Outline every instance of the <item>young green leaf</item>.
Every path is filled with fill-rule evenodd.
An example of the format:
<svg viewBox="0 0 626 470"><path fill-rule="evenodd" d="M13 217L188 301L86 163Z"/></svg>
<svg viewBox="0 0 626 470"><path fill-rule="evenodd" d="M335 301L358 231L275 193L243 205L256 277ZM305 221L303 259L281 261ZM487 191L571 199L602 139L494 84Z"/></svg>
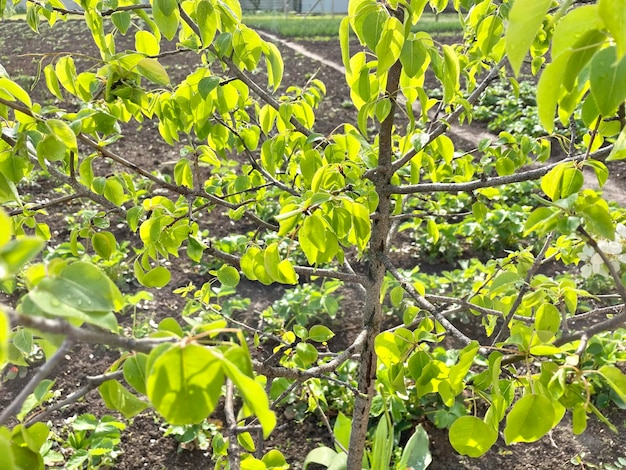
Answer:
<svg viewBox="0 0 626 470"><path fill-rule="evenodd" d="M518 75L523 61L545 18L552 1L550 0L525 0L514 2L509 15L505 36L505 45L507 54L511 65L515 74Z"/></svg>
<svg viewBox="0 0 626 470"><path fill-rule="evenodd" d="M550 399L543 395L535 394L528 394L517 401L508 414L504 431L505 440L507 444L518 442L535 442L545 435L552 428L554 424L555 411Z"/></svg>
<svg viewBox="0 0 626 470"><path fill-rule="evenodd" d="M467 455L474 458L478 458L488 451L496 442L498 435L497 430L475 416L462 416L455 421L450 428L449 433L449 439L452 446L456 451L463 455Z"/></svg>
<svg viewBox="0 0 626 470"><path fill-rule="evenodd" d="M224 374L221 364L207 348L193 343L181 345L172 345L164 352L160 350L151 352L150 356L157 355L156 359L152 362L148 358L149 368L147 372L146 387L147 396L158 412L171 424L194 424L199 423L206 418L215 408L219 399L224 381Z"/></svg>

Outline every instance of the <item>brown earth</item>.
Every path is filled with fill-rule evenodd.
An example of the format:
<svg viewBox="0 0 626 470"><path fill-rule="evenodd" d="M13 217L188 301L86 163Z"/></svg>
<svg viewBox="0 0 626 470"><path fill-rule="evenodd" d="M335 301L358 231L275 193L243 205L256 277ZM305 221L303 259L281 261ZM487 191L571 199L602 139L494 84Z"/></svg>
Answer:
<svg viewBox="0 0 626 470"><path fill-rule="evenodd" d="M606 426L591 418L587 432L579 436L572 436L569 415L553 432L536 443L505 446L501 439L493 449L480 459L470 459L458 455L449 445L446 431L437 429L428 420L423 421L431 439L432 469L539 469L604 468L596 466L612 462L625 455L626 441L626 411L614 410L608 414L620 431L614 435ZM79 22L73 21L59 25L52 31L42 24L40 35L34 35L24 22L5 21L0 24L0 63L24 88L32 85L40 57L31 53L58 53L77 50L84 54L96 54L91 39ZM145 413L129 421L121 444L122 454L116 461L114 469L172 469L211 468L210 452L181 446L173 437L163 437L164 424L151 413ZM326 84L328 97L321 106L316 131L328 135L343 122L356 122L356 111L349 103L349 94L342 75L334 67L318 63L279 44L285 63L285 83L303 85L313 73ZM274 446L282 450L294 468L299 468L307 452L321 443L331 445L328 433L315 414L301 423L295 423L289 410L279 410L279 426L266 445L266 450ZM118 352L98 347L76 346L57 369L57 387L64 397L86 384L86 376L104 372L119 356ZM115 146L118 152L147 169L172 170L167 162L178 159L178 150L158 143L153 126L145 125L139 129L126 129L126 137ZM169 287L154 292L154 300L144 303L138 314L140 321L158 320L177 314L184 308L184 299L172 292L177 287L184 286L191 280L201 284L206 278L206 273L187 263L181 263L173 268L174 275ZM332 327L341 336L329 345L332 351L351 341L359 327L350 317L360 308L358 296L346 288L342 293L345 298L341 315ZM51 416L57 430L62 426L62 419L86 412L101 416L112 413L103 406L95 390L85 399ZM281 288L266 288L250 283L241 283L238 294L253 299L248 312L260 311L281 295ZM178 54L162 60L174 80L183 76L199 64L194 54ZM301 41L301 46L337 64L342 63L337 41ZM50 210L51 229L57 232L52 243L67 237L67 229L61 220L77 206L68 205ZM0 397L0 406L5 407L32 374L31 369L26 377L3 382ZM43 180L32 185L32 201L51 196L50 181ZM33 91L34 100L48 105L52 102L40 82ZM128 291L136 290L137 286L123 274L123 288ZM132 47L132 38L121 38L123 46L119 49ZM132 326L133 319L129 317L120 320L128 327ZM219 424L222 417L217 413L214 422ZM483 128L474 126L476 133L484 132ZM118 238L132 234L116 233ZM175 47L171 43L165 49Z"/></svg>

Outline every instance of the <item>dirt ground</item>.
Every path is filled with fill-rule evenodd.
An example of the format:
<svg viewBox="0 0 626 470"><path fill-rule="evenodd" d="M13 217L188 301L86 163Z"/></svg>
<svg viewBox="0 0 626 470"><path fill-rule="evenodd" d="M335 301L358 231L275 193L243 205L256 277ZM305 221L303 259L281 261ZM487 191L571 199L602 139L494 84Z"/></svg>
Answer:
<svg viewBox="0 0 626 470"><path fill-rule="evenodd" d="M457 455L449 444L446 431L437 429L429 421L424 422L431 439L432 469L550 469L597 468L626 455L626 411L614 410L608 416L619 429L619 434L614 434L604 425L592 419L586 432L579 436L572 436L568 415L555 430L538 442L507 447L501 438L492 450L480 459L471 459ZM31 54L78 50L85 54L96 54L91 39L79 22L60 23L52 32L42 23L40 35L36 35L22 22L6 21L0 23L0 64L25 88L32 84L40 57ZM173 437L164 437L162 423L149 412L132 419L121 443L122 453L114 467L121 469L171 469L212 468L209 453L201 450L183 449ZM285 63L285 75L283 83L303 85L313 72L326 84L328 97L323 101L315 131L329 135L342 122L356 122L356 110L348 103L349 95L343 76L334 68L314 61L279 44ZM279 427L266 444L268 449L275 445L283 451L294 469L301 468L301 463L306 453L321 443L330 445L328 433L315 414L303 423L295 423L284 410L279 410ZM103 372L118 356L118 352L95 347L79 346L74 349L59 366L57 386L64 396L85 385L85 376ZM124 139L117 144L116 151L147 169L168 170L167 162L178 158L178 150L165 146L159 146L150 125L144 125L140 130L129 128ZM202 275L194 271L193 266L182 263L176 270L169 286L154 293L154 300L146 305L141 314L156 321L181 311L185 302L171 291ZM358 297L346 289L343 293L346 300L334 329L343 333L329 346L338 348L352 339L358 327L349 317L361 307ZM263 309L281 295L281 289L260 287L250 283L241 283L240 294L253 300L250 311ZM53 415L55 423L72 415L88 412L100 416L111 412L103 406L93 390L87 399ZM187 73L199 64L194 54L179 54L163 59L173 80ZM338 64L342 62L338 41L308 41L299 43L304 47ZM31 374L24 378L4 382L0 391L0 407L5 407ZM60 220L73 209L71 204L51 210L51 220ZM49 196L50 187L33 185L33 201ZM33 91L36 102L51 103L40 82ZM67 236L66 227L53 226L59 240ZM122 47L132 48L132 38L122 38ZM475 132L485 132L478 125Z"/></svg>

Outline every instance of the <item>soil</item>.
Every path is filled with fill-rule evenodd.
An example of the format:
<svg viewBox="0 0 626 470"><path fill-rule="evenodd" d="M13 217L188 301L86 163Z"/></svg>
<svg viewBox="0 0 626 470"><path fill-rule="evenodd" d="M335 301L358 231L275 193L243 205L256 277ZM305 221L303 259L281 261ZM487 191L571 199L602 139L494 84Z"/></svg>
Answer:
<svg viewBox="0 0 626 470"><path fill-rule="evenodd" d="M610 463L625 455L626 441L626 411L614 410L609 413L610 420L619 428L619 434L613 434L606 426L591 418L588 430L578 437L572 435L569 415L552 433L535 443L506 446L501 439L483 458L473 459L459 456L449 444L446 430L437 429L428 420L423 423L429 433L433 458L431 469L542 469L599 468L591 466ZM42 23L39 35L35 35L24 22L5 21L0 24L0 63L14 79L26 88L33 85L40 57L31 54L35 51L40 54L79 50L83 54L97 55L90 36L80 22L72 21L57 25L52 32ZM328 41L299 41L299 45L306 51L312 51L331 63L322 64L278 41L285 63L285 76L282 83L304 85L313 74L325 83L328 96L321 105L315 130L328 136L344 122L356 122L356 111L349 103L349 93L343 77L335 64L342 64L338 41ZM212 468L209 451L180 445L173 436L163 436L165 425L149 411L129 421L120 446L122 451L113 468L122 469L173 469ZM275 446L283 451L294 468L301 468L301 463L308 452L320 444L331 445L328 432L315 414L303 422L295 422L289 409L278 410L280 425L266 444L266 450ZM120 355L117 351L84 345L74 347L58 367L56 387L64 397L86 385L86 376L104 372ZM178 158L178 149L160 144L151 125L139 127L125 129L125 138L116 144L115 150L144 168L171 171L170 163ZM173 267L173 279L168 287L154 292L154 300L143 303L138 315L141 321L157 321L168 316L177 315L184 306L184 300L172 290L194 280L199 286L208 275L189 263L179 262ZM351 318L351 313L359 311L361 303L357 294L345 287L342 314L331 327L340 335L329 346L331 350L338 350L352 340L359 328ZM97 415L114 414L101 403L96 391L91 391L86 398L54 414L49 419L61 430L64 419L83 412ZM260 311L280 297L283 289L242 282L239 288L239 295L252 299L248 312ZM163 62L173 80L182 77L199 64L197 56L190 54L178 54L164 58ZM52 243L67 236L67 230L60 221L77 206L68 205L50 210L51 227L56 236ZM0 396L0 407L4 408L18 392L35 370L34 366L25 377L4 382ZM52 188L47 180L32 184L32 201L51 196ZM34 100L46 104L52 103L43 83L38 82L32 92ZM131 36L121 38L120 50L134 47ZM483 135L487 131L479 125L473 124L474 135ZM617 197L623 197L621 176L617 181ZM136 290L136 285L129 281L122 287L128 291ZM123 324L131 326L133 318L120 319ZM456 144L476 145L462 138ZM212 418L218 425L223 418L218 414ZM120 232L117 238L135 235ZM162 49L171 50L176 46L169 44ZM441 40L452 42L454 38L447 37ZM615 173L626 174L620 167ZM0 297L0 301L14 301Z"/></svg>

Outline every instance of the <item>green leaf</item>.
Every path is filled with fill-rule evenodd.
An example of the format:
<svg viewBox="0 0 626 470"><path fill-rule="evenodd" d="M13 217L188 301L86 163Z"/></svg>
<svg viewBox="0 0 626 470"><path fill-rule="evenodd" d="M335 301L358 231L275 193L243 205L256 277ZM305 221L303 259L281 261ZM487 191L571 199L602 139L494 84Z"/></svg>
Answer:
<svg viewBox="0 0 626 470"><path fill-rule="evenodd" d="M552 2L551 0L519 0L514 2L509 15L505 36L505 44L506 52L512 67L515 75L518 75L523 61L544 20Z"/></svg>
<svg viewBox="0 0 626 470"><path fill-rule="evenodd" d="M393 431L390 436L388 419L386 415L383 415L379 421L375 431L372 446L372 470L387 470L390 466L391 455L393 450Z"/></svg>
<svg viewBox="0 0 626 470"><path fill-rule="evenodd" d="M607 208L599 204L592 204L582 209L582 214L588 229L592 233L608 239L613 240L615 232L615 227Z"/></svg>
<svg viewBox="0 0 626 470"><path fill-rule="evenodd" d="M4 367L8 358L8 342L11 326L7 314L0 307L0 367Z"/></svg>
<svg viewBox="0 0 626 470"><path fill-rule="evenodd" d="M605 25L612 35L617 46L617 59L622 59L626 53L626 0L598 0L598 12Z"/></svg>
<svg viewBox="0 0 626 470"><path fill-rule="evenodd" d="M504 431L505 441L507 445L515 442L535 442L545 435L552 428L554 424L555 411L550 399L542 395L536 394L528 394L517 401L508 414Z"/></svg>
<svg viewBox="0 0 626 470"><path fill-rule="evenodd" d="M13 81L6 77L0 76L0 96L10 101L14 101L16 99L20 101L29 108L33 105L32 104L30 97L26 91L19 85Z"/></svg>
<svg viewBox="0 0 626 470"><path fill-rule="evenodd" d="M223 265L217 272L217 277L222 285L231 287L235 287L239 284L240 280L240 276L238 270L232 266L227 265Z"/></svg>
<svg viewBox="0 0 626 470"><path fill-rule="evenodd" d="M171 345L167 351L153 350L148 359L150 365L146 382L146 394L157 410L170 424L196 424L202 422L215 408L221 395L221 391L224 380L224 374L221 364L207 348L193 343ZM158 356L152 363L150 358L154 355Z"/></svg>
<svg viewBox="0 0 626 470"><path fill-rule="evenodd" d="M335 333L327 327L323 325L315 325L309 329L309 339L316 342L325 342L329 340L336 335Z"/></svg>
<svg viewBox="0 0 626 470"><path fill-rule="evenodd" d="M131 17L130 12L126 11L119 11L111 14L111 21L118 29L124 36L127 32L131 22Z"/></svg>
<svg viewBox="0 0 626 470"><path fill-rule="evenodd" d="M168 269L163 266L158 266L145 273L142 279L138 279L141 284L147 287L161 288L168 284L171 278L171 273Z"/></svg>
<svg viewBox="0 0 626 470"><path fill-rule="evenodd" d="M402 453L401 459L397 466L398 470L407 470L411 469L416 470L424 470L429 466L432 461L432 457L429 448L429 438L421 423L419 424L407 442Z"/></svg>
<svg viewBox="0 0 626 470"><path fill-rule="evenodd" d="M164 68L156 59L148 58L142 58L136 65L138 73L154 83L165 86L170 84L169 76Z"/></svg>
<svg viewBox="0 0 626 470"><path fill-rule="evenodd" d="M580 435L586 430L587 426L587 412L584 403L576 403L572 411L572 429L575 435Z"/></svg>
<svg viewBox="0 0 626 470"><path fill-rule="evenodd" d="M40 252L44 246L44 241L38 238L32 237L22 237L10 241L4 245L0 245L0 281L16 274L20 269ZM11 222L6 226L11 228Z"/></svg>
<svg viewBox="0 0 626 470"><path fill-rule="evenodd" d="M532 212L528 218L524 227L524 231L523 236L526 236L531 233L536 231L542 233L550 230L552 226L556 223L556 219L559 211L554 208L544 207L539 207Z"/></svg>
<svg viewBox="0 0 626 470"><path fill-rule="evenodd" d="M340 46L341 50L342 60L343 64L346 69L347 75L351 75L352 71L350 65L349 41L350 25L350 17L346 16L342 20L340 24L339 31Z"/></svg>
<svg viewBox="0 0 626 470"><path fill-rule="evenodd" d="M337 470L346 470L347 455L343 452L339 453L328 447L322 446L323 447L318 447L309 452L306 457L303 464L302 470L306 470L312 464L320 465L329 469L331 468Z"/></svg>
<svg viewBox="0 0 626 470"><path fill-rule="evenodd" d="M119 411L125 418L129 419L145 410L150 405L143 401L123 387L117 380L110 380L101 384L98 388L98 390L106 406L113 410Z"/></svg>
<svg viewBox="0 0 626 470"><path fill-rule="evenodd" d="M404 72L410 77L413 78L420 76L425 72L425 67L428 63L430 59L426 48L422 43L420 39L407 39L404 43L400 57Z"/></svg>
<svg viewBox="0 0 626 470"><path fill-rule="evenodd" d="M543 303L537 310L534 324L536 331L548 331L554 334L558 332L561 320L561 314L557 308L553 304Z"/></svg>
<svg viewBox="0 0 626 470"><path fill-rule="evenodd" d="M68 265L62 270L57 278L45 278L37 285L36 290L48 291L62 302L70 306L85 312L98 312L119 311L124 304L124 300L117 286L96 266L86 262L78 261Z"/></svg>
<svg viewBox="0 0 626 470"><path fill-rule="evenodd" d="M490 294L492 296L511 289L514 288L517 283L522 280L521 276L517 272L508 271L503 273L502 273L496 277L490 286Z"/></svg>
<svg viewBox="0 0 626 470"><path fill-rule="evenodd" d="M293 265L289 260L285 259L278 263L278 282L285 284L289 284L293 285L297 284L298 280L298 275L295 270Z"/></svg>
<svg viewBox="0 0 626 470"><path fill-rule="evenodd" d="M452 446L456 451L462 455L467 455L473 458L477 458L483 455L497 442L498 431L475 416L463 416L454 421L449 431L449 439Z"/></svg>
<svg viewBox="0 0 626 470"><path fill-rule="evenodd" d="M623 79L626 75L626 57L622 57L618 63L617 56L617 50L615 46L610 46L598 52L593 58L590 65L590 90L599 111L604 116L609 116L614 113L618 106L626 100L626 80Z"/></svg>
<svg viewBox="0 0 626 470"><path fill-rule="evenodd" d="M0 435L0 468L8 470L16 470L15 460L11 448L11 439L9 431L5 428L1 428L6 430L6 434L2 432Z"/></svg>
<svg viewBox="0 0 626 470"><path fill-rule="evenodd" d="M136 353L129 357L124 361L123 370L124 380L139 393L145 395L146 393L146 368L148 355L141 353Z"/></svg>
<svg viewBox="0 0 626 470"><path fill-rule="evenodd" d="M51 161L61 161L66 157L67 151L67 146L57 137L53 135L47 135L38 143L36 149L38 157Z"/></svg>
<svg viewBox="0 0 626 470"><path fill-rule="evenodd" d="M268 469L277 469L275 470L285 469L289 468L284 456L281 452L275 449L272 449L263 456L262 461Z"/></svg>
<svg viewBox="0 0 626 470"><path fill-rule="evenodd" d="M352 420L341 412L339 410L335 423L333 427L333 432L334 436L338 443L342 445L344 449L349 448L349 444L351 429ZM337 444L336 447L338 453L341 450Z"/></svg>
<svg viewBox="0 0 626 470"><path fill-rule="evenodd" d="M318 355L318 351L314 346L309 343L302 342L297 344L296 349L296 357L301 367L305 368L309 366L317 361Z"/></svg>
<svg viewBox="0 0 626 470"><path fill-rule="evenodd" d="M626 159L626 126L621 131L618 137L615 142L607 161L617 160L621 160Z"/></svg>
<svg viewBox="0 0 626 470"><path fill-rule="evenodd" d="M253 412L258 418L263 430L264 437L267 438L276 425L276 418L275 414L269 407L269 402L263 386L253 378L243 373L241 368L224 358L218 356L222 363L225 373L232 381L237 388L247 408Z"/></svg>
<svg viewBox="0 0 626 470"><path fill-rule="evenodd" d="M117 178L113 177L107 179L104 188L103 194L105 197L107 199L117 206L121 206L123 203L125 198L124 189L122 185Z"/></svg>
<svg viewBox="0 0 626 470"><path fill-rule="evenodd" d="M197 24L200 30L200 34L203 45L207 46L212 43L213 40L217 31L217 26L218 22L214 7L211 1L205 0L200 0L196 5L196 16Z"/></svg>
<svg viewBox="0 0 626 470"><path fill-rule="evenodd" d="M262 42L258 34L251 29L242 26L233 33L233 47L235 56L244 66L249 71L254 70L259 62L262 51Z"/></svg>
<svg viewBox="0 0 626 470"><path fill-rule="evenodd" d="M113 253L115 252L117 244L115 237L111 232L105 231L94 233L91 239L92 245L97 254L101 257L105 259L110 259Z"/></svg>
<svg viewBox="0 0 626 470"><path fill-rule="evenodd" d="M621 370L614 366L610 365L603 365L598 371L608 383L615 393L619 396L622 401L626 401L626 377Z"/></svg>
<svg viewBox="0 0 626 470"><path fill-rule="evenodd" d="M158 55L160 51L160 47L159 42L155 36L148 31L140 30L135 33L135 47L137 51L145 54L149 56L154 56Z"/></svg>
<svg viewBox="0 0 626 470"><path fill-rule="evenodd" d="M48 89L54 96L60 100L63 100L63 96L60 89L59 82L57 78L55 70L52 64L48 64L44 69L44 75Z"/></svg>
<svg viewBox="0 0 626 470"><path fill-rule="evenodd" d="M453 48L449 45L443 45L444 59L443 83L444 91L444 102L449 103L453 100L456 93L460 86L459 77L460 79L460 66L457 54Z"/></svg>
<svg viewBox="0 0 626 470"><path fill-rule="evenodd" d="M178 3L177 0L153 0L152 11L154 20L159 29L168 40L172 40L177 33L179 22L179 16L177 7Z"/></svg>
<svg viewBox="0 0 626 470"><path fill-rule="evenodd" d="M564 171L568 164L564 163L556 166L542 178L541 187L544 192L550 199L554 201L560 198L561 189L563 176Z"/></svg>
<svg viewBox="0 0 626 470"><path fill-rule="evenodd" d="M378 42L375 49L378 60L377 76L380 77L387 72L392 65L400 58L401 53L404 43L404 26L396 17L388 17L385 22L380 40Z"/></svg>
<svg viewBox="0 0 626 470"><path fill-rule="evenodd" d="M267 72L268 76L268 85L275 91L277 90L281 83L284 71L284 64L278 48L274 44L267 42L265 46L264 54L266 59Z"/></svg>
<svg viewBox="0 0 626 470"><path fill-rule="evenodd" d="M555 58L569 48L575 48L576 43L586 34L591 30L602 29L603 25L598 13L598 5L584 5L573 9L567 13L555 27L553 35L551 47L552 57Z"/></svg>

